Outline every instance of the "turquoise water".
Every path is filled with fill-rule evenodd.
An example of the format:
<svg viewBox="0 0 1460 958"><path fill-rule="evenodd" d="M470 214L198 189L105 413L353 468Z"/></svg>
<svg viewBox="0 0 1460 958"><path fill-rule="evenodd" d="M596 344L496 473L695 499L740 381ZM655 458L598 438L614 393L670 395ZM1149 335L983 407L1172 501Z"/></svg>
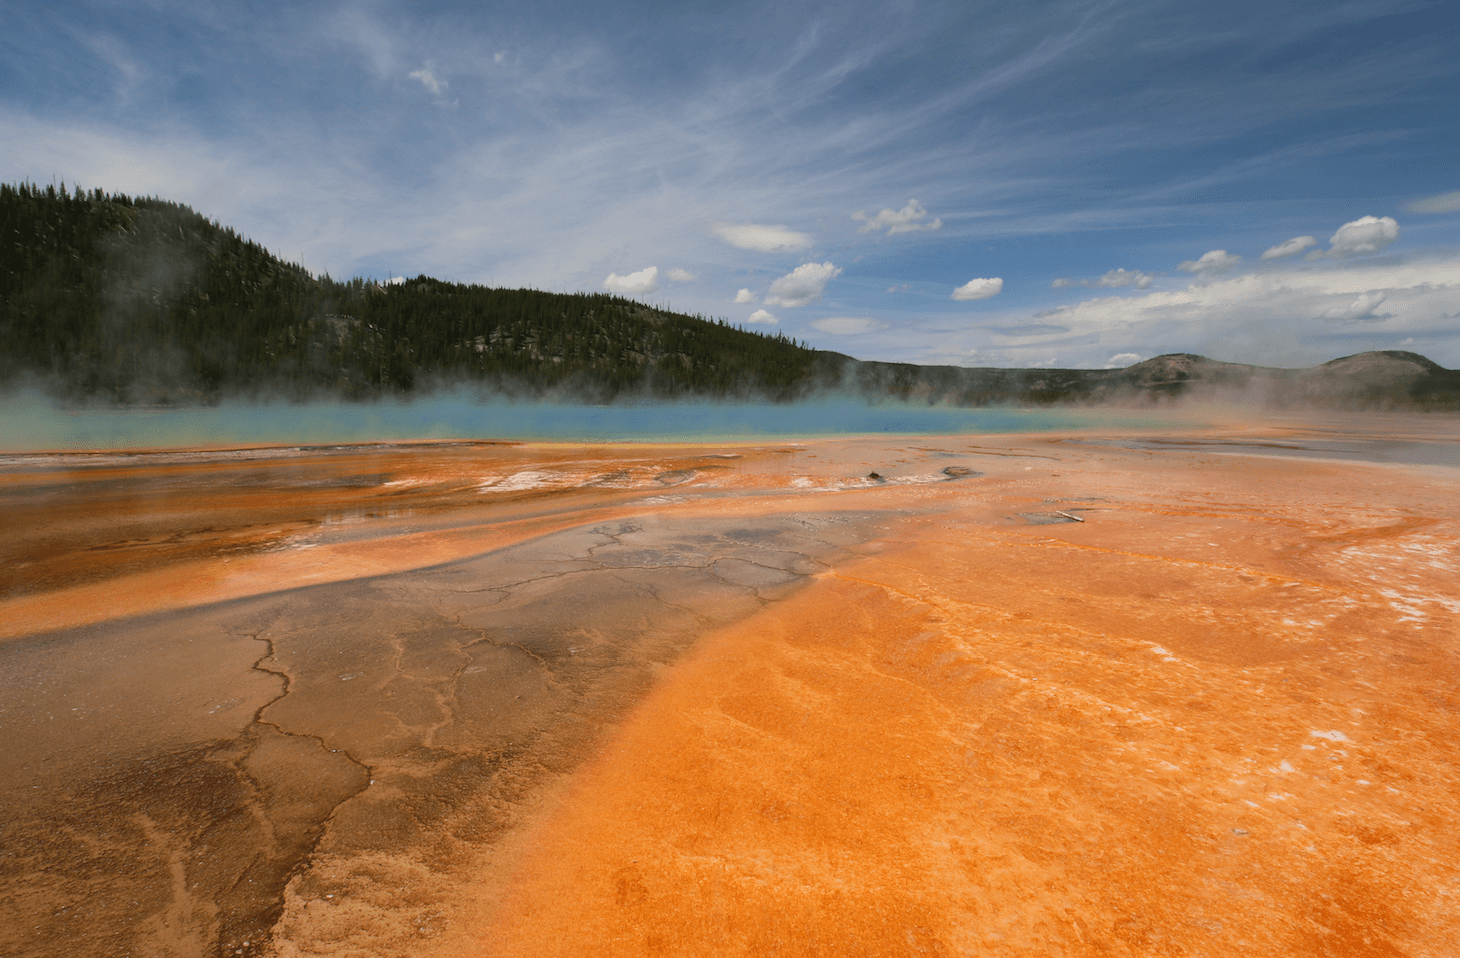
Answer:
<svg viewBox="0 0 1460 958"><path fill-rule="evenodd" d="M783 405L740 403L675 403L592 406L557 403L522 403L435 397L404 403L235 404L209 408L149 409L63 409L37 397L10 397L0 402L0 450L10 452L60 450L186 447L204 445L322 444L419 439L495 439L575 441L717 441L871 435L946 435L1065 430L1101 426L1137 428L1159 424L1136 416L1119 417L1076 410L978 409L891 403L871 405L851 400L827 400Z"/></svg>

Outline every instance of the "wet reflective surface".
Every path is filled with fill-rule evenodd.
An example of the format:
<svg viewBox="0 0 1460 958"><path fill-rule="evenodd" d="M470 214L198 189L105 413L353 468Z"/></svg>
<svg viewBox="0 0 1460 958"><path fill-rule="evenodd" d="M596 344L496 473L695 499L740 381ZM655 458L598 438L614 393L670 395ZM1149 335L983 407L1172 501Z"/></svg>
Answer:
<svg viewBox="0 0 1460 958"><path fill-rule="evenodd" d="M0 651L0 757L12 772L0 785L0 955L1162 954L1445 955L1460 941L1460 512L1456 470L1214 454L1205 445L1313 444L1313 435L1250 431L1090 443L1043 436L688 447L451 444L125 455L9 457L0 484L9 533Z"/></svg>

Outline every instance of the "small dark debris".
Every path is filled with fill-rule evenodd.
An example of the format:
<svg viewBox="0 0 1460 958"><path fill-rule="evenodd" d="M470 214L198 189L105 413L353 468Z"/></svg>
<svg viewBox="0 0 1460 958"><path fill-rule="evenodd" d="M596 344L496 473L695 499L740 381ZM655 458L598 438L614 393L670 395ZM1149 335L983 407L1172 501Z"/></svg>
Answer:
<svg viewBox="0 0 1460 958"><path fill-rule="evenodd" d="M1067 515L1038 513L1022 513L1018 516L1030 524L1054 524L1079 522L1080 520Z"/></svg>
<svg viewBox="0 0 1460 958"><path fill-rule="evenodd" d="M954 479L958 478L975 477L983 475L980 471L973 470L967 467L954 465L946 467L942 470L942 474Z"/></svg>
<svg viewBox="0 0 1460 958"><path fill-rule="evenodd" d="M874 471L869 473L867 477L869 479L877 481L880 481L884 478L880 474Z"/></svg>

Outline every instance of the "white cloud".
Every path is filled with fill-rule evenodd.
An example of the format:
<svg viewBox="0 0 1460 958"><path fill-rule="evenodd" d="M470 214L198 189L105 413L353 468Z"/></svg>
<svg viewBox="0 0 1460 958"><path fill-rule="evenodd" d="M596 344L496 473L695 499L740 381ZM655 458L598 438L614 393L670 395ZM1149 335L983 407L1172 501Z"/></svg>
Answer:
<svg viewBox="0 0 1460 958"><path fill-rule="evenodd" d="M1261 260L1270 260L1290 256L1317 245L1317 240L1312 236L1305 235L1289 239L1266 250L1261 256Z"/></svg>
<svg viewBox="0 0 1460 958"><path fill-rule="evenodd" d="M1110 357L1104 365L1105 369L1123 368L1138 362L1142 361L1143 357L1139 353L1125 352L1116 354Z"/></svg>
<svg viewBox="0 0 1460 958"><path fill-rule="evenodd" d="M681 282L691 282L697 280L695 274L680 268L672 268L666 271L667 278L672 281Z"/></svg>
<svg viewBox="0 0 1460 958"><path fill-rule="evenodd" d="M1399 263L1346 264L1317 269L1300 266L1268 272L1249 272L1173 290L1109 295L1088 299L1059 312L1057 322L1069 330L1064 339L1104 344L1106 350L1150 354L1169 351L1199 351L1219 359L1283 365L1333 359L1332 336L1350 334L1361 321L1363 331L1396 344L1407 335L1455 338L1455 316L1460 314L1460 255ZM1396 348L1381 339L1364 348Z"/></svg>
<svg viewBox="0 0 1460 958"><path fill-rule="evenodd" d="M1346 223L1337 230L1330 240L1329 255L1344 256L1375 252L1395 241L1398 235L1399 225L1392 217L1364 216L1357 220Z"/></svg>
<svg viewBox="0 0 1460 958"><path fill-rule="evenodd" d="M1139 270L1129 270L1122 268L1116 268L1108 271L1097 279L1062 277L1051 281L1051 288L1059 289L1073 286L1107 288L1120 288L1133 287L1139 289L1148 289L1154 281L1154 274Z"/></svg>
<svg viewBox="0 0 1460 958"><path fill-rule="evenodd" d="M735 247L763 252L771 252L803 249L811 245L812 237L808 234L791 230L782 225L764 225L748 223L714 223L711 228L712 234Z"/></svg>
<svg viewBox="0 0 1460 958"><path fill-rule="evenodd" d="M855 335L878 331L886 328L886 324L874 318L866 317L824 317L812 321L810 325L824 333L835 335Z"/></svg>
<svg viewBox="0 0 1460 958"><path fill-rule="evenodd" d="M740 288L736 294L733 301L736 304L747 304L756 302L757 296L748 288Z"/></svg>
<svg viewBox="0 0 1460 958"><path fill-rule="evenodd" d="M870 217L863 211L852 214L852 219L865 221L859 232L875 231L886 227L888 235L914 231L937 230L942 227L941 218L936 218L928 223L918 222L927 216L926 210L914 199L910 199L906 207L897 211L887 208Z"/></svg>
<svg viewBox="0 0 1460 958"><path fill-rule="evenodd" d="M1409 211L1421 213L1443 213L1460 211L1460 190L1457 190L1428 197L1412 202L1406 207Z"/></svg>
<svg viewBox="0 0 1460 958"><path fill-rule="evenodd" d="M622 277L612 272L604 281L604 287L611 292L623 295L642 295L654 292L658 289L658 269L654 265Z"/></svg>
<svg viewBox="0 0 1460 958"><path fill-rule="evenodd" d="M1109 270L1096 281L1095 285L1102 288L1111 288L1134 287L1138 289L1146 289L1150 287L1153 281L1153 274L1137 270L1127 270L1123 268Z"/></svg>
<svg viewBox="0 0 1460 958"><path fill-rule="evenodd" d="M1226 271L1235 266L1241 259L1240 255L1233 255L1224 250L1211 250L1194 261L1189 260L1181 262L1177 268L1183 271L1195 273L1218 273Z"/></svg>
<svg viewBox="0 0 1460 958"><path fill-rule="evenodd" d="M752 324L761 324L774 325L779 323L778 318L764 309L758 309L747 318L746 322Z"/></svg>
<svg viewBox="0 0 1460 958"><path fill-rule="evenodd" d="M408 74L409 78L419 80L425 88L435 95L440 95L450 85L444 80L438 79L434 74L434 65L428 60L426 64L422 69L414 71Z"/></svg>
<svg viewBox="0 0 1460 958"><path fill-rule="evenodd" d="M1374 310L1387 299L1387 293L1383 291L1371 291L1362 293L1351 302L1346 305L1336 305L1324 311L1323 317L1327 319L1346 320L1359 320L1376 318Z"/></svg>
<svg viewBox="0 0 1460 958"><path fill-rule="evenodd" d="M800 265L789 274L779 278L770 285L765 301L767 305L780 305L790 307L800 307L819 300L827 283L843 271L830 262L814 263Z"/></svg>
<svg viewBox="0 0 1460 958"><path fill-rule="evenodd" d="M1002 291L1003 282L1002 278L975 278L954 290L950 298L960 301L968 301L988 299L998 295Z"/></svg>

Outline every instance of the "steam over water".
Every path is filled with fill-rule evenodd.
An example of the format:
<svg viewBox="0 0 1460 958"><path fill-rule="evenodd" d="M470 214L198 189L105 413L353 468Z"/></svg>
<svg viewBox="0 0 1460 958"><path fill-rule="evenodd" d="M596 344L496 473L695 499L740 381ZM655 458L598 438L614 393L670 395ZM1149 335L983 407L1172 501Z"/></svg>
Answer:
<svg viewBox="0 0 1460 958"><path fill-rule="evenodd" d="M591 406L562 403L525 403L434 397L406 403L230 404L210 408L142 409L63 409L33 395L0 402L0 450L15 451L173 447L227 444L320 444L432 438L585 441L699 441L853 435L975 434L1065 430L1096 425L1136 427L1156 424L1134 416L1122 419L1070 410L977 409L893 403L870 405L852 400L836 399L784 405L704 402Z"/></svg>

